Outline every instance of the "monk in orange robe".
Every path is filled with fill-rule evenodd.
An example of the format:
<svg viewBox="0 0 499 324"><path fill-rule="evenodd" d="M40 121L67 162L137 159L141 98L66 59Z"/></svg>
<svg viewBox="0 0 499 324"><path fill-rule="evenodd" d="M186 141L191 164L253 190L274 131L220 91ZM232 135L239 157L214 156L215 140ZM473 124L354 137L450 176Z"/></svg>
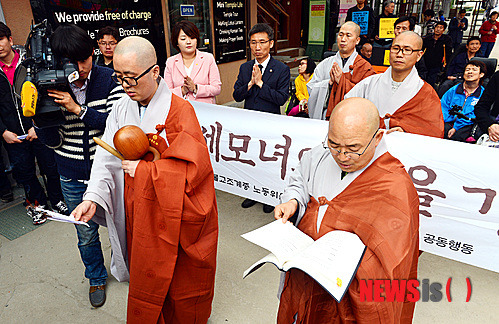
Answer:
<svg viewBox="0 0 499 324"><path fill-rule="evenodd" d="M357 55L352 66L349 67L350 71L342 74L338 82L333 83L331 91L329 98L328 106L326 114L326 119L329 120L331 113L333 109L339 102L343 100L345 95L358 83L367 77L376 74L371 65L371 64L359 55Z"/></svg>
<svg viewBox="0 0 499 324"><path fill-rule="evenodd" d="M376 73L370 64L359 55L355 49L360 40L360 27L355 23L350 21L343 24L338 32L337 43L339 47L339 51L333 56L326 58L317 65L312 78L307 84L307 88L310 95L308 102L309 114L310 118L319 119L328 119L330 115L332 108L340 102L348 91L357 83L363 79Z"/></svg>
<svg viewBox="0 0 499 324"><path fill-rule="evenodd" d="M444 130L443 116L440 101L437 94L431 86L420 78L414 64L421 59L423 54L421 50L422 42L421 37L412 31L405 31L398 35L392 43L390 53L390 67L383 73L368 77L361 81L346 94L345 98L357 97L366 98L375 104L380 113L381 127L390 130L387 132L400 131L435 137L443 138Z"/></svg>
<svg viewBox="0 0 499 324"><path fill-rule="evenodd" d="M117 80L121 83L129 98L124 98L116 104L108 118L103 140L108 144L113 143L114 134L124 125L136 125L146 133L151 147L159 151L160 159L153 161L150 152L141 160L120 160L99 148L88 189L84 196L84 201L73 212L76 219L89 220L96 211L104 211L106 215L123 203L126 215L126 247L130 279L127 314L127 323L206 323L210 315L214 289L218 228L218 219L213 172L207 147L194 111L190 103L171 93L164 80L160 77L154 48L150 42L140 37L127 37L115 48L114 65ZM107 223L116 221L111 217L106 217ZM121 245L112 248L123 249ZM115 228L123 228L122 223Z"/></svg>
<svg viewBox="0 0 499 324"><path fill-rule="evenodd" d="M315 240L332 230L341 230L356 233L367 247L356 274L340 304L313 279L299 269L292 269L286 273L282 288L277 323L296 323L411 323L415 304L411 302L381 302L361 301L359 281L370 279L404 280L417 278L417 269L419 238L419 198L411 180L401 163L388 152L383 139L383 131L379 129L379 113L372 103L362 97L343 100L333 111L330 119L328 135L324 144L314 148L303 155L299 165L291 176L289 185L281 197L282 204L275 207L275 218L285 221L295 216L298 228Z"/></svg>

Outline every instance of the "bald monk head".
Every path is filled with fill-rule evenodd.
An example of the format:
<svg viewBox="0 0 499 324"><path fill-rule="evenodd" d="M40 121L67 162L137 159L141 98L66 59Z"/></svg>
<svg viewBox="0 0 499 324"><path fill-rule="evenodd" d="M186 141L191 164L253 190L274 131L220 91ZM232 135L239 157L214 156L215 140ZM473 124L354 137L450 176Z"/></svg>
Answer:
<svg viewBox="0 0 499 324"><path fill-rule="evenodd" d="M355 49L355 47L360 41L360 33L361 31L359 25L351 21L348 21L343 24L340 29L338 33L337 39L337 43L339 48L340 56L344 58L348 57L352 54Z"/></svg>
<svg viewBox="0 0 499 324"><path fill-rule="evenodd" d="M341 101L335 108L330 116L327 144L335 161L342 170L348 172L356 171L366 166L372 159L375 153L375 149L383 136L383 132L379 130L380 119L378 110L372 102L363 98L354 97Z"/></svg>
<svg viewBox="0 0 499 324"><path fill-rule="evenodd" d="M147 105L154 95L158 87L157 80L159 76L160 70L157 64L157 59L155 50L152 44L145 38L134 36L130 36L119 42L115 49L113 61L115 73L117 78L121 83L125 91L132 100L137 101L142 105Z"/></svg>
<svg viewBox="0 0 499 324"><path fill-rule="evenodd" d="M422 50L423 42L419 35L412 31L405 31L396 36L391 45L389 60L392 68L392 78L394 73L403 76L402 80L393 80L400 82L408 75L417 62L422 58L423 52ZM411 55L406 53L412 50Z"/></svg>

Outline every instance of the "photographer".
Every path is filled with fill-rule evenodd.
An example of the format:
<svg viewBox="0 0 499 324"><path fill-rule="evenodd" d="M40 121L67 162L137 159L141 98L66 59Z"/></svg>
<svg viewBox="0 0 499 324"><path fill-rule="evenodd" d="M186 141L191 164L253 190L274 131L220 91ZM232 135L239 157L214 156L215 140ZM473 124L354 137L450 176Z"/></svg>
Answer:
<svg viewBox="0 0 499 324"><path fill-rule="evenodd" d="M484 88L481 86L482 80L486 73L486 68L483 62L472 60L466 65L463 76L464 82L453 87L447 91L441 99L441 103L445 126L444 138L457 141L470 142L475 142L478 138L471 138L475 116L474 111L474 107L478 102L483 92Z"/></svg>
<svg viewBox="0 0 499 324"><path fill-rule="evenodd" d="M13 165L14 178L23 186L29 203L46 207L47 203L47 196L36 175L35 157L42 173L47 177L47 192L53 209L58 212L66 214L68 210L63 200L60 184L53 152L38 140L30 118L25 117L22 112L21 103L16 89L20 89L23 82L26 71L21 64L21 55L12 48L13 42L9 27L0 22L0 64L1 68L0 77L0 132L5 142L10 161ZM33 224L38 225L47 220L32 208L28 208L27 213L33 220Z"/></svg>
<svg viewBox="0 0 499 324"><path fill-rule="evenodd" d="M110 79L114 70L92 64L93 43L86 31L72 24L64 24L57 28L51 36L50 43L53 52L59 60L66 58L78 65L79 79L69 84L72 93L54 90L49 90L49 96L54 97L54 102L61 105L65 116L65 123L58 127L37 128L36 132L42 142L54 149L63 195L70 210L72 210L82 201L82 197L86 189L97 144L93 141L92 136L101 137L104 131L108 114L112 107L113 103L123 96L123 89ZM82 260L86 268L84 276L90 280L89 298L92 306L97 307L102 306L105 301L105 289L107 273L104 263L98 230L99 224L89 221L90 227L75 225L78 236L78 246Z"/></svg>

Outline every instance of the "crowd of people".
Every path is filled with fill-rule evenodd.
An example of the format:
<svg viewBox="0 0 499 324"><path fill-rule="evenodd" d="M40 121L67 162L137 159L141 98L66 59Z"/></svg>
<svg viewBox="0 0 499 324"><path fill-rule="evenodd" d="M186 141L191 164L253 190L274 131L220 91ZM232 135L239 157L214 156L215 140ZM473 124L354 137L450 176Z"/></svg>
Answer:
<svg viewBox="0 0 499 324"><path fill-rule="evenodd" d="M79 250L89 284L89 300L93 307L105 304L107 274L98 232L100 224L107 226L113 252L110 272L120 281L130 281L127 318L129 322L205 323L210 315L214 289L218 232L218 218L212 170L208 150L192 106L187 100L214 103L222 88L220 73L212 54L199 51L200 33L195 24L184 20L172 27L171 41L178 54L169 57L162 78L153 45L144 38L133 36L121 39L115 27L103 27L97 34L99 54L94 56L94 42L87 32L73 24L60 25L49 38L52 51L58 58L67 58L78 66L79 77L70 83L67 91L49 90L48 95L63 109L64 123L51 127L38 127L34 118L24 117L18 93L27 71L22 64L23 53L14 50L10 28L0 22L0 128L15 180L24 187L28 214L36 225L47 219L33 207L51 208L62 214L70 214L90 226L76 226ZM401 163L388 153L382 136L396 131L474 143L483 132L493 141L499 141L499 90L499 73L494 73L486 87L481 86L487 74L485 63L473 59L480 54L488 58L497 34L497 12L493 12L480 29L481 38L472 36L462 46L463 32L469 27L463 10L449 23L449 34L444 34L448 24L428 9L424 14L423 38L418 34L414 18L394 16L394 1L386 1L379 17L361 0L348 10L346 22L341 26L337 35L338 52L316 64L311 58L301 59L295 84L295 99L285 113L290 116L329 120L329 129L326 141L303 155L278 206L263 205L263 211L285 221L291 218L300 229L315 239L332 230L338 229L355 232L366 244L367 249L356 279L409 279L417 277L418 239L418 195ZM300 270L293 270L286 273L277 322L323 322L325 318L373 321L411 321L415 303L359 303L355 283L343 303L338 303L316 283ZM250 28L248 36L252 59L242 64L233 87L233 100L244 103L244 109L281 115L281 108L290 98L290 68L270 55L275 43L274 29L260 22ZM112 144L114 135L125 125L135 125L146 133L159 158L153 162L151 154L140 160L120 160L98 148L93 136ZM386 47L389 52L389 68L377 74L370 63L373 47ZM382 39L378 32L381 18L394 18L394 39ZM5 202L13 200L11 188L0 164L0 198ZM367 12L367 28L361 28L355 21L358 12ZM37 177L36 164L46 179L46 192ZM436 84L447 87L440 100L434 88ZM249 208L258 202L245 198L241 207ZM381 225L396 221L399 226L390 230ZM322 303L327 304L323 312L313 312ZM383 210L383 221L373 211ZM375 189L372 185L372 179L380 179ZM437 80L444 73L444 81Z"/></svg>

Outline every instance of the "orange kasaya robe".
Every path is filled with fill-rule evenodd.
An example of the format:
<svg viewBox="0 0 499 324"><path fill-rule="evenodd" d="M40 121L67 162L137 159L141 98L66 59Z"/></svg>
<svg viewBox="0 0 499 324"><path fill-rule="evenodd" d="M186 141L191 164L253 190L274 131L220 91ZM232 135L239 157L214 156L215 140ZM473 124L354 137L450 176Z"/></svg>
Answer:
<svg viewBox="0 0 499 324"><path fill-rule="evenodd" d="M388 114L381 118L380 124L383 129L386 124L382 121L386 118L390 118L389 123L390 128L400 127L406 132L440 138L444 138L444 123L440 100L434 89L427 83L425 81L423 86L417 94L391 115Z"/></svg>
<svg viewBox="0 0 499 324"><path fill-rule="evenodd" d="M304 215L297 227L315 240L332 230L343 230L357 234L366 246L366 250L358 270L342 300L339 304L313 279L300 270L292 269L287 272L281 297L277 323L292 324L297 313L296 324L335 323L365 323L369 324L380 323L411 323L415 304L408 302L361 302L359 292L359 280L368 279L416 279L419 241L419 202L418 195L409 176L401 163L386 152L375 161L342 192L329 202L323 197L316 198L311 197ZM329 204L317 234L317 218L319 206L318 200Z"/></svg>
<svg viewBox="0 0 499 324"><path fill-rule="evenodd" d="M338 103L344 99L345 94L349 91L358 83L362 80L369 76L376 74L372 67L370 63L361 57L361 55L357 55L352 66L349 67L352 73L348 72L342 74L339 83L333 83L331 92L329 98L328 106L326 114L326 119L330 119L329 118L333 109Z"/></svg>
<svg viewBox="0 0 499 324"><path fill-rule="evenodd" d="M206 323L210 315L214 289L218 227L218 219L213 172L207 147L194 111L191 104L173 94L171 106L165 125L157 125L158 134L148 134L151 146L158 148L162 158L154 162L141 161L137 166L134 179L126 175L125 198L127 221L127 242L130 277L127 317L127 323ZM168 142L158 135L164 128Z"/></svg>

